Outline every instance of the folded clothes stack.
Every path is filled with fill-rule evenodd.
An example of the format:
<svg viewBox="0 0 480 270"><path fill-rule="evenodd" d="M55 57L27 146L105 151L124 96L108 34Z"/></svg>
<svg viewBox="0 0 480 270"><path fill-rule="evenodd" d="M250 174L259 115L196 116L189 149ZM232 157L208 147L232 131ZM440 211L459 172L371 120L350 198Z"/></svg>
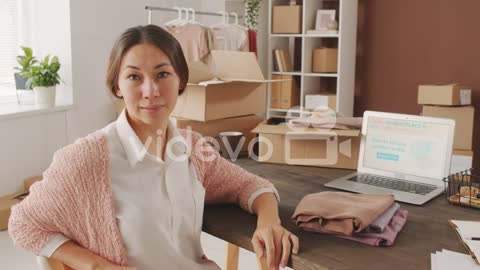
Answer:
<svg viewBox="0 0 480 270"><path fill-rule="evenodd" d="M343 192L321 192L314 194L310 194L304 197L298 205L292 218L296 225L305 230L315 232L334 235L337 237L356 241L373 246L392 246L398 234L403 228L407 219L408 211L400 208L400 205L394 201L393 195L387 194L355 194Z"/></svg>

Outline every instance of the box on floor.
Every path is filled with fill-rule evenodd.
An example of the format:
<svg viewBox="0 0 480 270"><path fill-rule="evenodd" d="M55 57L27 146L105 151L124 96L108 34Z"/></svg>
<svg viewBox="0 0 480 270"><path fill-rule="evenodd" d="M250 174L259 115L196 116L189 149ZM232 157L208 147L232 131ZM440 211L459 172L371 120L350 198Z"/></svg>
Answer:
<svg viewBox="0 0 480 270"><path fill-rule="evenodd" d="M350 169L356 169L358 161L360 140L360 130L335 130L297 127L291 127L285 124L273 125L269 125L263 122L252 131L259 134L259 161L262 162L286 164L339 168Z"/></svg>
<svg viewBox="0 0 480 270"><path fill-rule="evenodd" d="M300 105L300 94L298 86L296 82L291 75L276 75L272 75L272 80L277 80L277 82L273 82L271 85L270 107L277 109L290 109Z"/></svg>
<svg viewBox="0 0 480 270"><path fill-rule="evenodd" d="M470 150L453 150L450 169L450 174L452 174L467 170L472 168L473 164L473 160L474 152Z"/></svg>
<svg viewBox="0 0 480 270"><path fill-rule="evenodd" d="M171 116L177 117L200 121L206 121L253 114L258 114L265 113L266 109L266 83L254 53L230 51L217 51L213 50L211 53L211 58L208 66L201 62L189 63L190 77L188 85L183 94L178 97L177 104Z"/></svg>
<svg viewBox="0 0 480 270"><path fill-rule="evenodd" d="M262 117L255 115L249 115L247 116L235 117L208 121L204 122L186 119L178 118L172 118L172 122L175 123L177 128L185 129L189 127L194 131L199 133L203 136L213 137L217 137L221 132L232 131L238 131L243 133L246 140L242 148L243 152L248 149L248 143L255 138L256 134L251 132L257 125L263 121Z"/></svg>
<svg viewBox="0 0 480 270"><path fill-rule="evenodd" d="M289 5L287 6L273 6L272 11L272 34L300 34L302 31L302 5Z"/></svg>
<svg viewBox="0 0 480 270"><path fill-rule="evenodd" d="M442 118L447 118L455 120L455 126L454 143L453 148L460 150L472 150L472 143L474 123L474 111L475 111L473 106L461 106L453 107L441 106L437 106L423 105L422 115L426 116Z"/></svg>
<svg viewBox="0 0 480 270"><path fill-rule="evenodd" d="M418 104L431 105L443 105L447 106L464 105L471 105L471 91L470 87L458 84L450 84L448 85L419 85L418 92Z"/></svg>

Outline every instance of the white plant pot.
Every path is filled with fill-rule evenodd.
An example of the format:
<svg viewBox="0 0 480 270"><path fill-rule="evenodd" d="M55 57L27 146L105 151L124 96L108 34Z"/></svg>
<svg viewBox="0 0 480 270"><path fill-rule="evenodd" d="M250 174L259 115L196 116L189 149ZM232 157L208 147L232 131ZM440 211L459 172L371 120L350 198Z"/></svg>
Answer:
<svg viewBox="0 0 480 270"><path fill-rule="evenodd" d="M34 87L33 89L35 97L35 100L36 104L42 107L54 107L55 105L56 91L56 86L51 86L49 87Z"/></svg>

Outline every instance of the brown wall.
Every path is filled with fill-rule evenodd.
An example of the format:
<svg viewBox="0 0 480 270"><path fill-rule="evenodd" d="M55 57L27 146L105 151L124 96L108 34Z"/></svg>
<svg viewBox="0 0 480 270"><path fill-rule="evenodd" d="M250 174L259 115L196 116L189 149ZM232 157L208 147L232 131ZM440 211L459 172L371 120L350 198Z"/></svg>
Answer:
<svg viewBox="0 0 480 270"><path fill-rule="evenodd" d="M356 81L355 114L361 116L365 110L370 110L414 114L420 114L421 107L416 102L418 84L441 84L453 82L460 82L473 87L473 103L476 109L474 140L475 164L480 163L480 127L479 123L480 101L480 0L359 0L358 43L358 52L356 70Z"/></svg>

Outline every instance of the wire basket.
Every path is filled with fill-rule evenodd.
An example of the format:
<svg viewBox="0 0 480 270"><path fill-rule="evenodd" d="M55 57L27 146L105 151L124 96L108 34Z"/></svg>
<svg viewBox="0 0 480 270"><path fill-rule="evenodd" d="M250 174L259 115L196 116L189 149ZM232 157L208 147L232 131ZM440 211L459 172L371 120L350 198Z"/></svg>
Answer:
<svg viewBox="0 0 480 270"><path fill-rule="evenodd" d="M446 199L452 204L460 205L475 208L480 209L480 171L475 169L469 169L458 173L449 175L443 179L444 182Z"/></svg>

